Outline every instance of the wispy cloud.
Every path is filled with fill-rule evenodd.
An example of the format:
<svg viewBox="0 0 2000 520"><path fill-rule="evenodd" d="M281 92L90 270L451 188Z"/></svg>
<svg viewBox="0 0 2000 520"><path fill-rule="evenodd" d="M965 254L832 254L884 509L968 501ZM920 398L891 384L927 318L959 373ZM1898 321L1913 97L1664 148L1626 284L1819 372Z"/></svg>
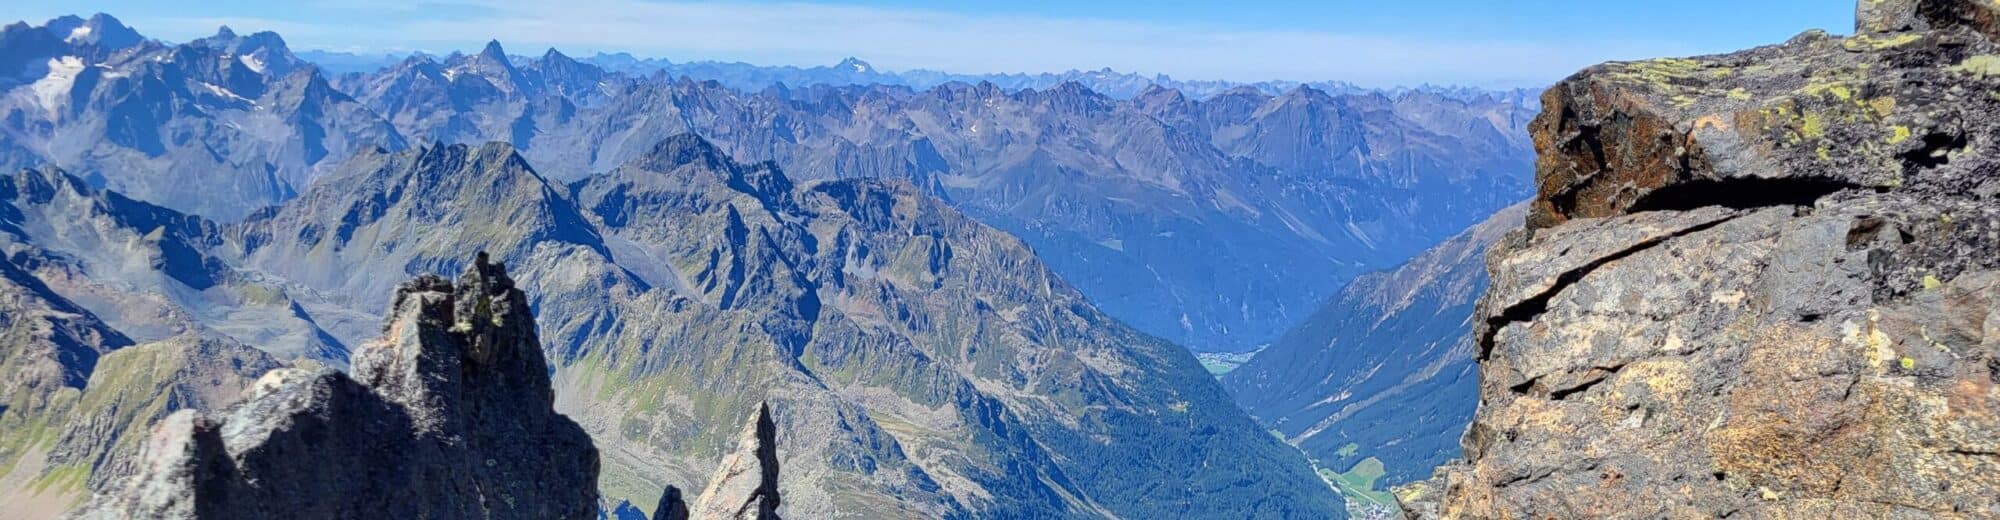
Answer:
<svg viewBox="0 0 2000 520"><path fill-rule="evenodd" d="M1603 58L1674 54L1681 50L1662 44L1628 43L1618 47L1558 43L1430 39L1328 32L1251 30L1115 20L995 15L972 15L936 10L845 6L813 3L749 4L630 0L569 0L562 2L499 0L447 3L411 10L391 1L340 2L342 11L364 10L375 23L322 23L307 19L172 18L153 21L185 33L195 26L277 30L300 47L355 49L357 41L376 50L468 50L488 39L499 39L515 53L532 53L547 45L571 52L624 51L673 59L728 59L777 64L824 64L852 55L891 70L926 68L960 72L1035 72L1106 67L1187 78L1344 80L1376 85L1425 83L1530 84L1546 83Z"/></svg>

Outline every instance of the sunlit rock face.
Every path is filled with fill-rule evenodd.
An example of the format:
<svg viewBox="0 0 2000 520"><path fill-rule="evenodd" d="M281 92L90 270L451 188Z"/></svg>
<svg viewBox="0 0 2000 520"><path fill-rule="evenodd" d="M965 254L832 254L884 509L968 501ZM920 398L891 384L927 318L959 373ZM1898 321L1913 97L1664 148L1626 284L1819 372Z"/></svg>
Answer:
<svg viewBox="0 0 2000 520"><path fill-rule="evenodd" d="M2000 300L1999 119L2000 55L1990 2L1863 0L1856 36L1840 38L1812 31L1780 45L1725 55L1606 64L1586 70L1551 89L1535 124L1539 192L1527 226L1497 246L1489 261L1493 283L1480 308L1481 407L1464 441L1466 460L1445 467L1433 481L1401 490L1405 506L1419 517L1608 517L1899 518L1990 517L2000 513Z"/></svg>

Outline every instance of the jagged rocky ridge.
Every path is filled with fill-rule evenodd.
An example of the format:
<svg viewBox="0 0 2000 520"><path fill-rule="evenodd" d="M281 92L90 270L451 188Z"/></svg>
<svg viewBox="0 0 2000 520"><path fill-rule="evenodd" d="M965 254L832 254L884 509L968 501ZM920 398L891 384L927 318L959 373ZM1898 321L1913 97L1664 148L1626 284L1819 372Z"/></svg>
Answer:
<svg viewBox="0 0 2000 520"><path fill-rule="evenodd" d="M1490 260L1492 286L1479 306L1480 408L1464 441L1466 459L1442 469L1435 480L1399 492L1408 510L1419 518L1634 518L1679 517L1826 518L1989 518L2000 511L2000 261L2000 96L2000 9L1985 1L1861 0L1854 37L1807 32L1783 44L1724 55L1605 64L1587 70L1552 88L1535 123L1540 191L1526 227L1496 246Z"/></svg>
<svg viewBox="0 0 2000 520"><path fill-rule="evenodd" d="M720 83L611 72L553 51L529 58L510 57L495 43L474 54L415 56L379 72L330 76L291 54L276 34L227 32L176 46L143 39L107 15L89 20L112 38L70 38L80 20L8 25L0 39L0 167L61 166L94 185L227 223L305 192L351 155L376 148L393 152L419 142L510 142L549 177L565 183L620 167L674 133L699 133L745 161L773 160L800 179L867 177L907 180L982 221L1023 237L1106 311L1143 330L1201 350L1245 351L1276 338L1354 275L1394 264L1525 195L1530 150L1524 127L1533 104L1517 96L1462 95L1426 90L1393 93L1330 91L1300 86L1281 91L1244 87L1200 97L1153 86L1114 99L1069 81L1021 91L992 84L948 83L922 90L890 85L735 90ZM1210 250L1214 262L1193 261L1180 251Z"/></svg>

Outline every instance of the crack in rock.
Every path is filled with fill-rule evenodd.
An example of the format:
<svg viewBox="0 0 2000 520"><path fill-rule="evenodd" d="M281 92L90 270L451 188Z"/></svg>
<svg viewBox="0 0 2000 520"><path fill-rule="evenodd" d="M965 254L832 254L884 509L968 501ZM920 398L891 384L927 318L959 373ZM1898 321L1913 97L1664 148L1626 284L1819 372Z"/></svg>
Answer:
<svg viewBox="0 0 2000 520"><path fill-rule="evenodd" d="M1479 340L1481 361L1489 360L1499 331L1512 324L1531 321L1547 311L1549 304L1553 298L1591 273L1607 265L1661 245L1671 240L1707 230L1736 219L1748 213L1735 213L1664 235L1645 240L1558 275L1554 283L1543 291L1510 306L1486 320L1486 329Z"/></svg>

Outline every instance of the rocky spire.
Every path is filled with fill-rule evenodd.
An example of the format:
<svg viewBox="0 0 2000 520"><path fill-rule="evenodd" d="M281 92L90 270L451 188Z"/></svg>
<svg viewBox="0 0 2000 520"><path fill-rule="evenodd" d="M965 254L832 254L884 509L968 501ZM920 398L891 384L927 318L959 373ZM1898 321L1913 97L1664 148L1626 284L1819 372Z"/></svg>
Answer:
<svg viewBox="0 0 2000 520"><path fill-rule="evenodd" d="M455 284L434 276L419 277L398 287L383 339L356 352L353 377L328 369L279 369L260 378L236 407L209 417L190 410L175 413L155 428L139 472L115 492L97 497L82 518L256 518L274 516L317 518L596 518L598 454L581 428L552 409L553 395L527 299L501 267L480 253Z"/></svg>
<svg viewBox="0 0 2000 520"><path fill-rule="evenodd" d="M768 403L762 403L742 433L738 451L726 457L697 502L694 518L705 520L778 520L777 510L780 505L778 482L779 465L776 450L775 425L771 416Z"/></svg>
<svg viewBox="0 0 2000 520"><path fill-rule="evenodd" d="M507 62L507 57L501 44L496 38L486 43L478 55L484 58L494 60L504 63Z"/></svg>

